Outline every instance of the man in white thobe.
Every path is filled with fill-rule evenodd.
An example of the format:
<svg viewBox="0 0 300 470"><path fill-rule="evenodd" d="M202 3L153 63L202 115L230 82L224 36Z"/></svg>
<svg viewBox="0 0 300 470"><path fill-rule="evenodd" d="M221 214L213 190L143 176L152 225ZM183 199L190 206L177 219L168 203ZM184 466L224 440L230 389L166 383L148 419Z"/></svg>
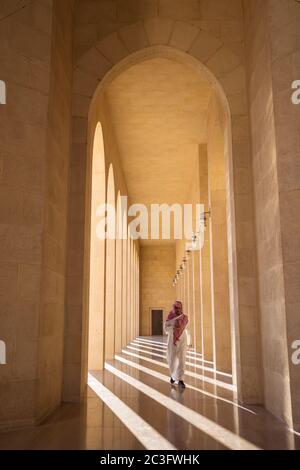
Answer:
<svg viewBox="0 0 300 470"><path fill-rule="evenodd" d="M184 379L185 366L188 343L187 327L188 321L187 316L183 313L181 301L176 301L165 323L165 330L168 335L167 346L167 359L171 376L170 381L173 385L176 381L180 387L185 388Z"/></svg>

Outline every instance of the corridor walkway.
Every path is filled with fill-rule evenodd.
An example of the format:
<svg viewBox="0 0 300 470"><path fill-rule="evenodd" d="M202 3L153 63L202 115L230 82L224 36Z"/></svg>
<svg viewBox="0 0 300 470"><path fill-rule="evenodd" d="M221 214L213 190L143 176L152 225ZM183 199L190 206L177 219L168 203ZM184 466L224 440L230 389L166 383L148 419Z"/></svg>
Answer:
<svg viewBox="0 0 300 470"><path fill-rule="evenodd" d="M164 337L139 337L111 361L107 362L105 370L100 372L90 372L88 379L89 387L84 405L65 404L40 426L34 428L0 434L0 449L156 449L182 450L195 449L300 449L300 437L287 430L285 426L259 407L239 405L234 398L235 389L230 375L215 371L213 364L203 360L200 354L191 349L187 358L186 381L187 387L184 391L170 385L165 355L166 347Z"/></svg>

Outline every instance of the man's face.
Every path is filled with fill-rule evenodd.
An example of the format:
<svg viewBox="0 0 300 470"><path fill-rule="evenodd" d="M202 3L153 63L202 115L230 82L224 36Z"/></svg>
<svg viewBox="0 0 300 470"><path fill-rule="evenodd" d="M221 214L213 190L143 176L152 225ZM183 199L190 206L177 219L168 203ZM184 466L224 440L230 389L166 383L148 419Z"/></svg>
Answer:
<svg viewBox="0 0 300 470"><path fill-rule="evenodd" d="M175 308L177 312L181 310L181 304L178 302L175 303Z"/></svg>

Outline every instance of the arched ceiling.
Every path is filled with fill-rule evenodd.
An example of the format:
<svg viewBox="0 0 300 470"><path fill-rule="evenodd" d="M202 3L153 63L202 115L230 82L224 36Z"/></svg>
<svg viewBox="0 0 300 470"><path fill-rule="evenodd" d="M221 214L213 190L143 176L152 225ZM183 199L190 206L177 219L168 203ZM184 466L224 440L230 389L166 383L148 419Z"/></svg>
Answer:
<svg viewBox="0 0 300 470"><path fill-rule="evenodd" d="M187 66L165 58L154 58L133 66L117 77L106 89L106 96L110 110L113 127L118 144L123 168L130 197L133 202L146 204L157 203L185 203L196 165L199 144L207 141L207 113L211 92L211 84Z"/></svg>

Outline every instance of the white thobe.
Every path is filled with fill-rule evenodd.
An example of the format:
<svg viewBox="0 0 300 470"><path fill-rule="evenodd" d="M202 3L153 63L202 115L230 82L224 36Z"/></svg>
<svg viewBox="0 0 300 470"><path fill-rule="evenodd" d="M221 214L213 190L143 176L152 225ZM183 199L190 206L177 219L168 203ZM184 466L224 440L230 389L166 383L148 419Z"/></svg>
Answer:
<svg viewBox="0 0 300 470"><path fill-rule="evenodd" d="M178 381L183 380L184 376L186 357L188 342L187 328L184 330L180 338L174 346L173 339L173 330L175 319L169 321L165 323L165 330L168 335L167 346L167 359L170 371L170 375L174 381Z"/></svg>

